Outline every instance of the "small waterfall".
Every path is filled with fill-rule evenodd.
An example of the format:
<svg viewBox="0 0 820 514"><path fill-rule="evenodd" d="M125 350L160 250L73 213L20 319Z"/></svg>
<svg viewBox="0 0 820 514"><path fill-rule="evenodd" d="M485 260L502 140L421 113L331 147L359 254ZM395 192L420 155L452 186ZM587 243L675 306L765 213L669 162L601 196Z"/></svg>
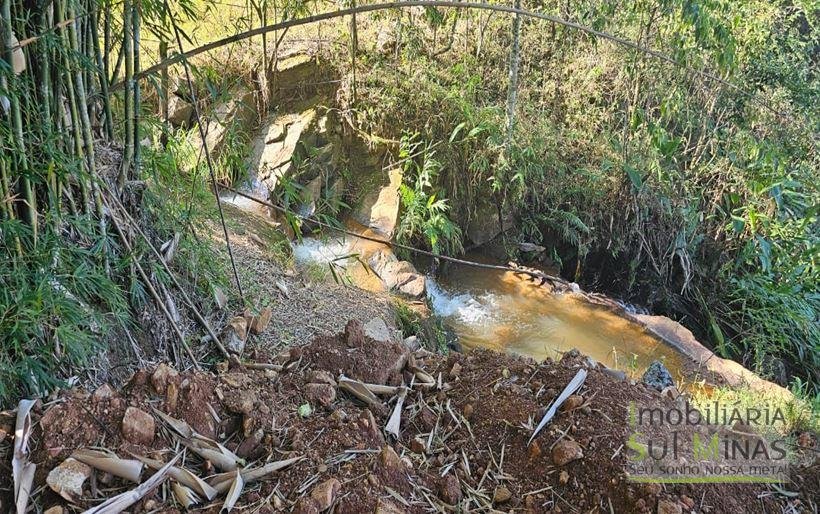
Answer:
<svg viewBox="0 0 820 514"><path fill-rule="evenodd" d="M293 255L296 261L302 263L312 263L327 264L331 262L343 267L346 266L348 259L340 258L350 254L350 244L345 240L336 238L325 241L312 238L303 238L300 242L292 244L293 251Z"/></svg>
<svg viewBox="0 0 820 514"><path fill-rule="evenodd" d="M437 315L444 317L455 317L461 322L473 325L487 324L493 321L497 312L496 296L491 293L486 293L476 297L469 293L453 294L446 291L431 277L427 277L426 283L427 293L431 303L433 312Z"/></svg>

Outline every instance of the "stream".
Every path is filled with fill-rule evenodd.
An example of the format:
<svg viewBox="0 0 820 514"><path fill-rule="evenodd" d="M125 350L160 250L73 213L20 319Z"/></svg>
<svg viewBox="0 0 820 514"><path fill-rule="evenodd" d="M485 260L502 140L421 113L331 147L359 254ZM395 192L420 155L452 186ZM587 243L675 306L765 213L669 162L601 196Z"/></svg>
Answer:
<svg viewBox="0 0 820 514"><path fill-rule="evenodd" d="M592 304L573 294L551 294L547 289L511 272L447 263L435 279L428 275L426 280L427 298L433 314L441 317L446 325L453 330L465 351L481 347L528 356L538 361L548 358L560 358L561 353L574 348L611 368L620 369L632 375L641 374L653 360L660 359L675 376L681 368L681 357L675 350L647 332L644 328L600 306ZM384 245L359 238L341 235L321 239L304 238L293 246L295 260L302 265L333 265L344 271L351 284L373 291L384 291L380 278L366 268L367 256ZM347 222L348 229L368 235L376 235L354 222ZM463 258L473 261L492 262L481 253L470 253ZM419 270L424 268L423 263L417 263Z"/></svg>

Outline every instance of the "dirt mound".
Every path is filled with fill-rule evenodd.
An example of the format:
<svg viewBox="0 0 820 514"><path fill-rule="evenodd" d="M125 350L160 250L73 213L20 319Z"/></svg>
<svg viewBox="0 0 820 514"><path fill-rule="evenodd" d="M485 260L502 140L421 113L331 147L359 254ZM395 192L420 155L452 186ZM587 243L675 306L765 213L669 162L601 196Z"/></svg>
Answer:
<svg viewBox="0 0 820 514"><path fill-rule="evenodd" d="M801 482L786 487L803 495L784 499L758 485L667 486L629 483L624 472L627 404L631 401L671 402L659 393L616 380L596 367L589 368L584 386L529 447L527 443L543 411L588 360L570 353L561 362L541 362L484 351L443 356L420 351L411 355L397 343L381 343L366 338L359 322L351 322L343 335L319 338L305 347L274 356L257 355L257 364L218 364L218 373L178 373L167 366L137 372L120 392L104 386L92 393L75 389L35 410L31 460L37 465L31 502L42 509L69 504L46 484L50 472L81 448L102 446L126 460L138 456L166 462L181 454L176 465L218 487L225 455L234 455L243 474L271 462L284 462L283 469L247 479L235 507L248 512L318 512L333 507L338 513L494 510L529 512L758 512L808 507L817 488L817 469L801 471ZM86 509L135 485L97 470L83 483L76 505ZM168 480L133 506L129 512L174 512L182 510ZM185 451L185 426L225 446L220 458L205 459L192 449ZM340 375L370 383L362 396L375 392L365 405L339 383ZM9 450L0 477L4 512L13 504ZM405 390L398 441L383 430ZM220 493L201 507L205 512L219 512L226 496ZM13 432L13 417L0 418L5 433ZM0 449L10 450L7 436Z"/></svg>

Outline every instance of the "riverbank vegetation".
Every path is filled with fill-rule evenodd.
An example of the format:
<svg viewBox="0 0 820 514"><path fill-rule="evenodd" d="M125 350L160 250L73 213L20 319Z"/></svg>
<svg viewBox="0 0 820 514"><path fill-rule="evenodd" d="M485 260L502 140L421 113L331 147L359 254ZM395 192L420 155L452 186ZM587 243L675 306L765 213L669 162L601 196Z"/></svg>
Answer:
<svg viewBox="0 0 820 514"><path fill-rule="evenodd" d="M219 61L205 55L191 64L194 91L204 116L240 83L266 90L278 67L274 49L304 47L335 72L335 108L355 129L393 143L404 170L399 240L452 255L477 244L471 225L483 227L516 259L521 241L546 247L545 256L570 280L676 318L721 354L807 395L817 395L820 382L818 175L818 27L811 2L648 0L622 5L608 0L524 4L523 8L554 15L660 52L677 64L560 24L486 11L427 6L395 9L276 32L219 49ZM197 220L217 215L204 156L191 150L188 134L167 124L167 103L176 96L192 99L181 67L133 81L141 69L176 52L177 40L169 5L185 48L258 26L326 11L326 4L287 0L252 1L244 10L214 2L139 0L59 0L38 11L4 0L0 84L0 178L2 251L0 301L0 398L48 391L106 345L105 333L130 333L139 319L154 316L175 325L165 292L173 285L149 246L176 240L181 253L170 262L187 289L209 299L215 288L231 292L230 263L216 259L197 238ZM248 142L233 134L217 161L216 179L232 183L244 176L242 157ZM162 337L181 354L191 341L169 330ZM149 232L143 239L131 221Z"/></svg>

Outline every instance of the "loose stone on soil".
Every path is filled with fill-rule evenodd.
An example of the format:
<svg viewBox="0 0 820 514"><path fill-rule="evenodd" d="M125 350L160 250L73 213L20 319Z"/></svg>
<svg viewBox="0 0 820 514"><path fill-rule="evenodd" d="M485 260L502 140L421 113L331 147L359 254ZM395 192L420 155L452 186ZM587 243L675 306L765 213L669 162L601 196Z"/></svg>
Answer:
<svg viewBox="0 0 820 514"><path fill-rule="evenodd" d="M67 500L74 502L82 496L82 490L85 480L91 476L92 471L91 467L72 458L68 458L49 472L46 481L49 487L55 492Z"/></svg>
<svg viewBox="0 0 820 514"><path fill-rule="evenodd" d="M450 505L456 505L462 499L462 492L458 478L453 474L448 474L439 482L439 496L444 502Z"/></svg>
<svg viewBox="0 0 820 514"><path fill-rule="evenodd" d="M126 410L122 420L122 433L126 440L135 444L148 445L153 441L155 430L155 421L151 415L135 407L128 407Z"/></svg>
<svg viewBox="0 0 820 514"><path fill-rule="evenodd" d="M505 486L500 486L495 489L493 497L493 504L500 504L508 502L511 499L512 495L511 491Z"/></svg>
<svg viewBox="0 0 820 514"><path fill-rule="evenodd" d="M91 400L95 403L111 398L115 395L115 392L111 386L107 383L104 383L96 389L92 395Z"/></svg>
<svg viewBox="0 0 820 514"><path fill-rule="evenodd" d="M661 361L656 360L652 362L642 377L642 382L646 385L655 389L661 392L664 388L674 386L674 382L671 374L669 371Z"/></svg>
<svg viewBox="0 0 820 514"><path fill-rule="evenodd" d="M662 499L658 501L657 510L657 514L682 514L682 509L680 505L676 502L671 500Z"/></svg>
<svg viewBox="0 0 820 514"><path fill-rule="evenodd" d="M262 334L267 328L271 320L272 316L272 309L268 307L264 307L258 315L252 317L250 328L251 332L257 335Z"/></svg>
<svg viewBox="0 0 820 514"><path fill-rule="evenodd" d="M563 466L573 461L583 458L583 452L581 446L576 442L564 439L560 441L553 447L551 455L554 465Z"/></svg>
<svg viewBox="0 0 820 514"><path fill-rule="evenodd" d="M584 398L580 395L573 394L568 397L562 405L560 409L561 412L566 412L574 410L580 407L584 402Z"/></svg>
<svg viewBox="0 0 820 514"><path fill-rule="evenodd" d="M317 502L320 512L329 509L336 499L342 487L341 483L336 478L332 478L315 486L311 493L311 498Z"/></svg>
<svg viewBox="0 0 820 514"><path fill-rule="evenodd" d="M151 376L151 383L155 391L160 394L164 394L170 380L178 376L178 372L173 368L164 363L160 363Z"/></svg>
<svg viewBox="0 0 820 514"><path fill-rule="evenodd" d="M328 384L318 383L311 383L306 386L306 393L308 398L311 402L315 402L326 408L328 408L336 398L336 389L332 386Z"/></svg>

